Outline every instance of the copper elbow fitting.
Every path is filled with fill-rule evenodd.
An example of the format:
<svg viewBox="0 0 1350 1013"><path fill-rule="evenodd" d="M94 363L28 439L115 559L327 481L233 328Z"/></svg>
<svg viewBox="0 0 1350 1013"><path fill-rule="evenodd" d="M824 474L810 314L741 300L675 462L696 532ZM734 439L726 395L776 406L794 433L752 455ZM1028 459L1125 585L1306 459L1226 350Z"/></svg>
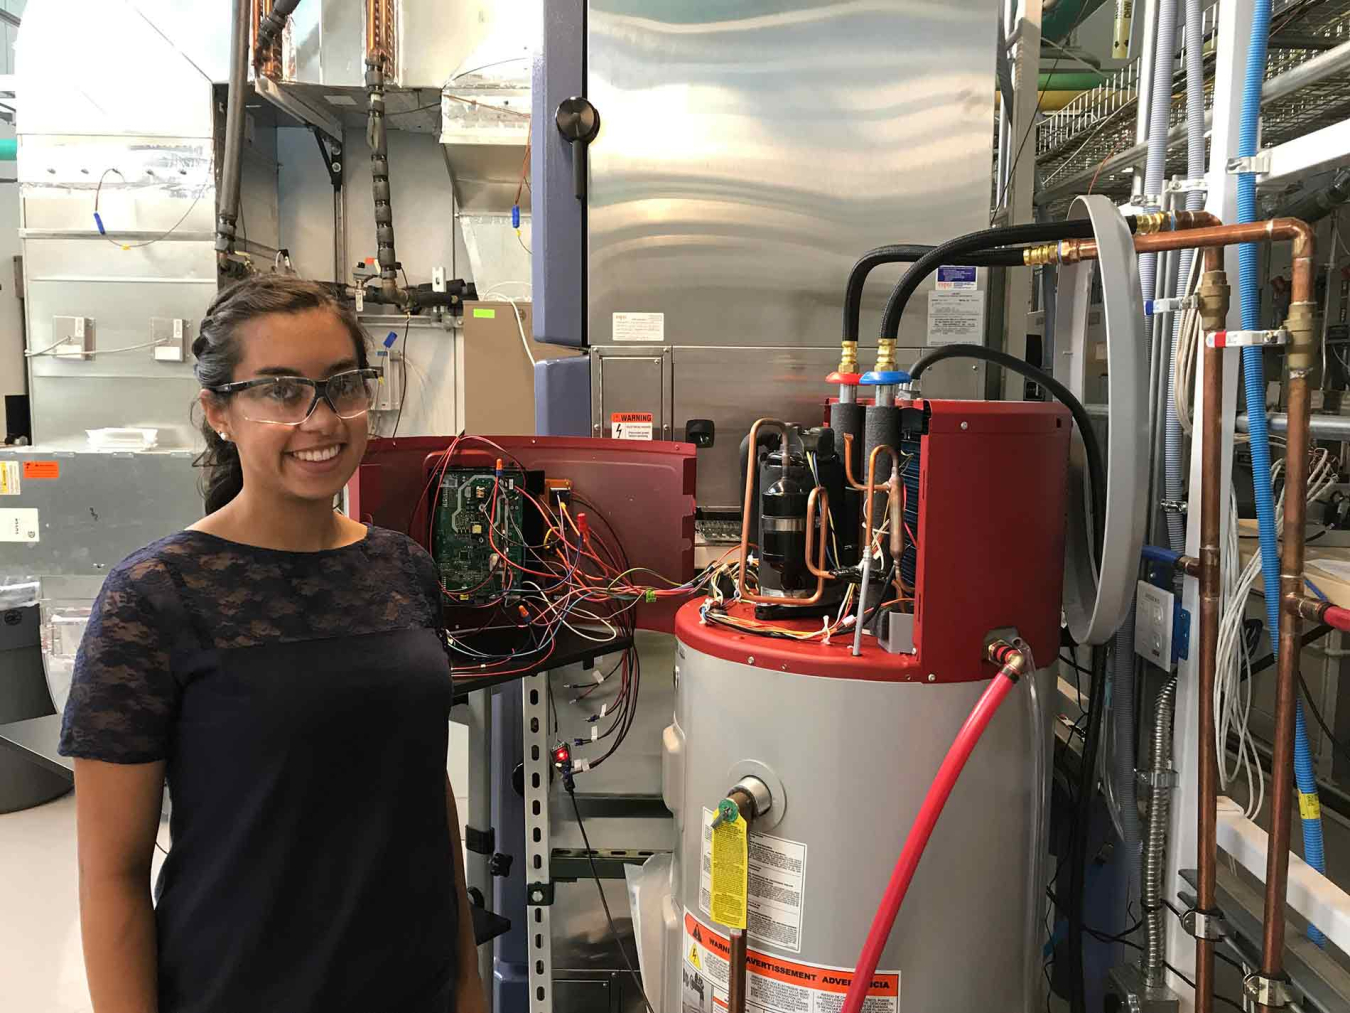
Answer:
<svg viewBox="0 0 1350 1013"><path fill-rule="evenodd" d="M1019 649L1003 640L996 640L989 644L986 651L989 660L1001 666L1001 672L1014 681L1026 673L1027 665L1027 658Z"/></svg>

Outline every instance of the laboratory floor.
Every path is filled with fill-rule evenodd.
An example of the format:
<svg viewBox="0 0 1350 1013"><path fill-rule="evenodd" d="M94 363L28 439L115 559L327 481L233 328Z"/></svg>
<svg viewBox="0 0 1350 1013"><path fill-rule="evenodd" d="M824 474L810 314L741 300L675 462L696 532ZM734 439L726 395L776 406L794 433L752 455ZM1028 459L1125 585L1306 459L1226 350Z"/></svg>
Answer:
<svg viewBox="0 0 1350 1013"><path fill-rule="evenodd" d="M45 804L19 812L0 814L0 1009L8 1013L93 1013L86 985L78 917L75 799L73 792ZM467 741L464 726L452 722L448 763L452 783L459 792L467 782ZM468 807L467 797L457 797L462 834ZM159 843L167 849L170 839L167 822L160 825ZM158 850L154 853L153 874L157 876L163 856Z"/></svg>

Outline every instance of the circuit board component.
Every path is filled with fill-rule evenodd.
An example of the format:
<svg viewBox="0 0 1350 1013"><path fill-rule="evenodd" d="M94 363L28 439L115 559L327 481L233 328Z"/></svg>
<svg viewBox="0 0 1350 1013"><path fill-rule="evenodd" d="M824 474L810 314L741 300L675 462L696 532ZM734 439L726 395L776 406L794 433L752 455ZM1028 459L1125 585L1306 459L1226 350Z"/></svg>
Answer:
<svg viewBox="0 0 1350 1013"><path fill-rule="evenodd" d="M518 567L525 563L523 472L508 468L498 473L490 469L448 468L442 477L433 520L432 551L448 601L476 604L497 599L519 581L519 573L512 575L510 566L501 559L502 553Z"/></svg>

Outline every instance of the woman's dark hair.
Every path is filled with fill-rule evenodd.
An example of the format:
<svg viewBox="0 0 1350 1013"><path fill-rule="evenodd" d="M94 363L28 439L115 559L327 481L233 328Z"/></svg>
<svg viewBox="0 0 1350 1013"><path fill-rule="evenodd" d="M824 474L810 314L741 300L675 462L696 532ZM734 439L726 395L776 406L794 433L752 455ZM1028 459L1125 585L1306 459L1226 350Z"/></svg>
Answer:
<svg viewBox="0 0 1350 1013"><path fill-rule="evenodd" d="M331 311L351 334L359 367L369 367L366 337L352 309L337 299L328 286L282 274L258 274L234 283L217 294L200 323L199 332L191 347L196 360L194 372L203 389L220 386L235 381L234 371L241 357L237 332L243 324L263 316L321 309ZM243 487L243 474L236 444L221 438L204 417L200 426L207 446L196 463L205 469L202 490L208 515L231 501Z"/></svg>

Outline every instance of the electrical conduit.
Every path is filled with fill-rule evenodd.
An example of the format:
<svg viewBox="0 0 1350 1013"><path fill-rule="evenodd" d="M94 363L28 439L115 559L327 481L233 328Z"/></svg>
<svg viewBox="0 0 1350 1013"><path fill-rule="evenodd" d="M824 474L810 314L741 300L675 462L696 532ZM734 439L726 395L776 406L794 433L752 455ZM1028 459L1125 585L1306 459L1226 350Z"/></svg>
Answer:
<svg viewBox="0 0 1350 1013"><path fill-rule="evenodd" d="M841 1013L861 1013L870 985L898 913L933 830L964 766L997 710L1025 670L1026 657L1007 643L997 642L989 646L989 658L1002 666L962 726L941 765L919 809L869 930Z"/></svg>
<svg viewBox="0 0 1350 1013"><path fill-rule="evenodd" d="M1248 347L1241 350L1260 541L1261 564L1269 633L1273 653L1279 654L1280 572L1268 434L1265 412L1265 380L1261 348ZM1261 92L1266 68L1272 0L1256 0L1247 60L1240 125L1238 158L1255 156L1259 137ZM1299 797L1305 861L1320 873L1326 873L1319 800L1302 703L1297 701L1295 715L1295 773ZM1242 327L1247 330L1258 330L1261 323L1258 249L1254 242L1239 245L1239 279ZM1245 172L1238 175L1237 204L1238 224L1257 220L1256 183L1253 173ZM1309 926L1308 937L1320 945L1325 939L1317 927Z"/></svg>

